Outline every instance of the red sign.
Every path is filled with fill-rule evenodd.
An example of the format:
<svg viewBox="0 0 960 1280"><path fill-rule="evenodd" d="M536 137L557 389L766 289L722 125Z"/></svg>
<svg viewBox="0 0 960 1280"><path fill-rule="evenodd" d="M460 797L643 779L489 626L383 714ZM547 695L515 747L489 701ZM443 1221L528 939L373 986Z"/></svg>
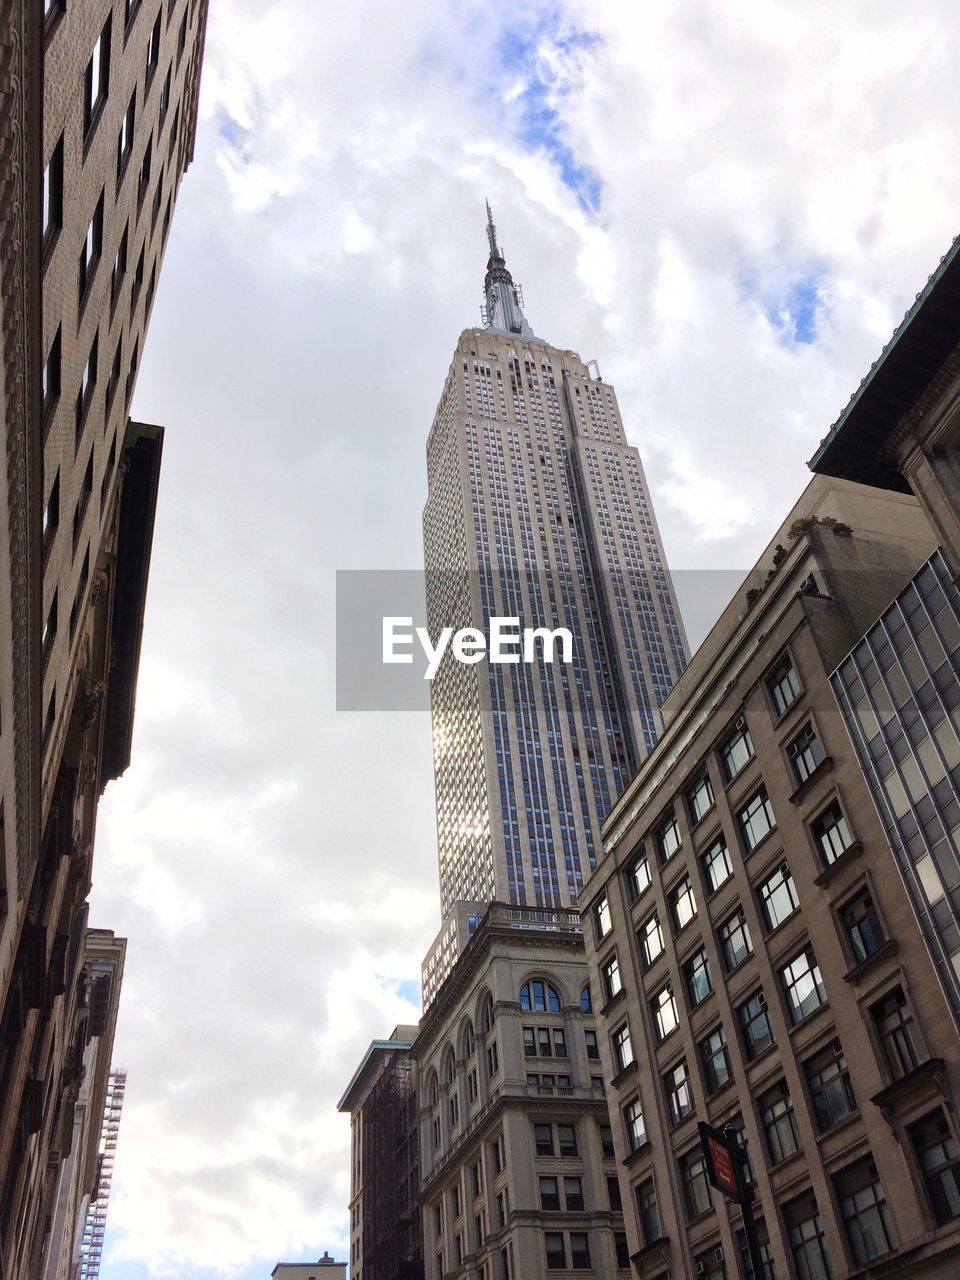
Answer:
<svg viewBox="0 0 960 1280"><path fill-rule="evenodd" d="M708 1182L723 1195L742 1203L745 1197L740 1175L740 1153L734 1136L701 1122L698 1126L701 1140L701 1147L707 1167Z"/></svg>
<svg viewBox="0 0 960 1280"><path fill-rule="evenodd" d="M732 1195L738 1194L738 1179L731 1153L727 1146L710 1136L707 1143L710 1162L712 1166L713 1180L718 1189L726 1190Z"/></svg>

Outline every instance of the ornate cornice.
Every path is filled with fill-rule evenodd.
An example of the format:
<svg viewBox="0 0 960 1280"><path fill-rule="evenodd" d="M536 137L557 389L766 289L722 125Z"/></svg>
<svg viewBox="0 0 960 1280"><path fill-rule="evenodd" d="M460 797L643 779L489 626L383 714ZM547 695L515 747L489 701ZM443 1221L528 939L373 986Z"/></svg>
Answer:
<svg viewBox="0 0 960 1280"><path fill-rule="evenodd" d="M879 456L886 461L897 463L902 446L909 438L918 438L926 419L941 400L952 383L960 377L960 344L958 344L937 373L911 408L900 420L879 449Z"/></svg>
<svg viewBox="0 0 960 1280"><path fill-rule="evenodd" d="M42 202L42 7L27 0L0 0L0 226L0 297L4 375L4 417L10 564L18 897L25 893L38 846L39 808L41 666L39 653L42 561L40 550L42 451L39 405L40 370L40 210Z"/></svg>

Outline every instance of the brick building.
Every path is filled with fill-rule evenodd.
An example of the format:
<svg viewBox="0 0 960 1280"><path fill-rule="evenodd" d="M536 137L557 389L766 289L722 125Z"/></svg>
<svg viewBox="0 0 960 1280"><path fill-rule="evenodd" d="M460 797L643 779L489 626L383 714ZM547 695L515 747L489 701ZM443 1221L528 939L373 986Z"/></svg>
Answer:
<svg viewBox="0 0 960 1280"><path fill-rule="evenodd" d="M0 875L0 1269L7 1278L40 1276L47 1265L64 1162L71 1148L90 1014L83 968L85 915L98 796L128 764L141 630L162 444L162 428L129 422L128 412L179 182L192 157L207 5L204 0L46 0L44 5L7 1L0 6L0 57L3 249L0 277L4 363L2 481L6 510L0 522Z"/></svg>

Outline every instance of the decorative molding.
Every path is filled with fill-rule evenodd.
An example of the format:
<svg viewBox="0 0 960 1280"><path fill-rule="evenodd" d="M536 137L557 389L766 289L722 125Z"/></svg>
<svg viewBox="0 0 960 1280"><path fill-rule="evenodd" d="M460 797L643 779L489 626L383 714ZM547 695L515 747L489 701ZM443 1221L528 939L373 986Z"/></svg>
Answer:
<svg viewBox="0 0 960 1280"><path fill-rule="evenodd" d="M39 843L40 707L39 599L42 559L39 547L41 446L39 404L39 201L41 153L42 34L40 6L25 0L0 0L0 111L4 120L0 136L0 299L5 387L4 413L10 557L17 868L18 897L26 894Z"/></svg>
<svg viewBox="0 0 960 1280"><path fill-rule="evenodd" d="M914 404L900 420L884 442L878 452L880 459L898 465L901 448L912 437L918 437L924 421L942 398L952 382L960 376L960 344L954 350Z"/></svg>

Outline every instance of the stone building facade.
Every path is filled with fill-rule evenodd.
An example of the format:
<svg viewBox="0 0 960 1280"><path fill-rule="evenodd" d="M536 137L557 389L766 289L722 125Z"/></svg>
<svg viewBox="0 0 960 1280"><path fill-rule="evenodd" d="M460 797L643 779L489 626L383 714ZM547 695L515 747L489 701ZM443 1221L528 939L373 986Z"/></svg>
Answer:
<svg viewBox="0 0 960 1280"><path fill-rule="evenodd" d="M821 1280L856 1275L954 1276L960 1263L960 1175L953 1116L960 1089L960 1044L953 1019L830 680L870 627L936 556L934 534L912 498L817 477L779 531L748 582L708 636L664 707L665 733L605 823L607 856L583 891L587 946L594 986L603 993L601 1044L635 1272L641 1276L751 1276L739 1211L709 1190L697 1122L735 1129L749 1157L767 1275ZM936 750L946 773L960 769L960 738L952 715L942 725ZM960 622L960 598L950 608Z"/></svg>
<svg viewBox="0 0 960 1280"><path fill-rule="evenodd" d="M549 911L493 903L424 1017L411 1051L416 1062L424 1273L426 1280L538 1280L555 1271L584 1270L610 1278L630 1271L598 1049L597 1023L585 974L583 936L577 911Z"/></svg>
<svg viewBox="0 0 960 1280"><path fill-rule="evenodd" d="M179 182L193 154L207 0L45 0L45 4L0 4L0 149L2 153L0 303L4 340L2 486L5 501L0 550L0 981L0 1271L9 1278L43 1275L51 1251L64 1162L71 1150L90 1015L83 975L85 908L99 795L128 764L141 630L162 444L162 428L129 422L128 413Z"/></svg>

